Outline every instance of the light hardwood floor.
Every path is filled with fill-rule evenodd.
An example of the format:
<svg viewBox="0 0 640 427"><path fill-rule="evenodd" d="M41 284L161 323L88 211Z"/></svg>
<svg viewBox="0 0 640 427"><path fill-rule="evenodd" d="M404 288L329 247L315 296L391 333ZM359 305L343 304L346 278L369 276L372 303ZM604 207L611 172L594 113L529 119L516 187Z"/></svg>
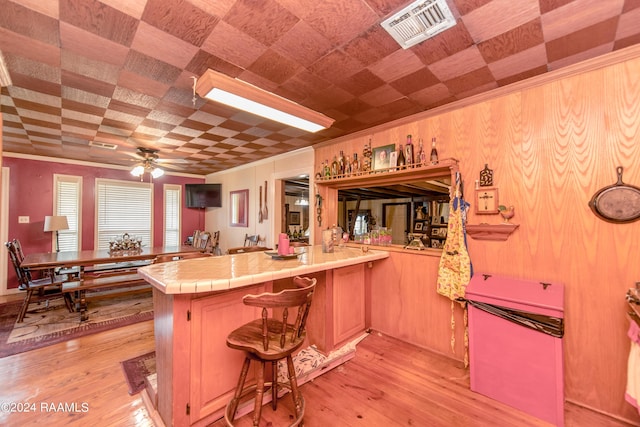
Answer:
<svg viewBox="0 0 640 427"><path fill-rule="evenodd" d="M306 401L305 425L309 427L358 426L541 426L548 425L536 419L469 390L469 372L447 358L374 333L359 343L354 359L302 386L301 390ZM153 323L148 321L1 359L0 403L36 404L35 411L20 413L0 412L0 426L23 426L40 425L55 426L72 425L97 427L108 426L153 426L140 395L130 397L119 362L154 350ZM567 427L600 426L627 427L629 425L568 404L566 408L566 423ZM262 425L287 425L291 407L289 395L281 398L277 413L273 413L269 405L264 407ZM251 425L250 414L236 421L239 426ZM77 411L57 411L61 405L77 405ZM224 426L219 420L213 427Z"/></svg>

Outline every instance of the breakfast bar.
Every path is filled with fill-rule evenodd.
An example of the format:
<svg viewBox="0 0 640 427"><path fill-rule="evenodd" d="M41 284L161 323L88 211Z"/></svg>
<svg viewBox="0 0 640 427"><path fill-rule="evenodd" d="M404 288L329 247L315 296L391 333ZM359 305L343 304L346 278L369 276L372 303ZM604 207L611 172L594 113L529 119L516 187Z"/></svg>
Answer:
<svg viewBox="0 0 640 427"><path fill-rule="evenodd" d="M259 309L243 305L242 300L243 295L274 291L290 287L293 276L304 276L317 278L317 286L308 322L307 335L310 344L315 345L320 352L328 353L364 331L367 327L366 300L371 281L371 263L388 258L388 252L363 248L339 247L330 253L323 253L321 245L297 248L298 256L281 260L267 252L254 252L215 257L209 257L155 264L140 268L137 272L153 286L157 383L154 405L165 425L204 426L221 417L225 407L232 395L243 360L243 355L226 347L226 337L231 330L260 316Z"/></svg>

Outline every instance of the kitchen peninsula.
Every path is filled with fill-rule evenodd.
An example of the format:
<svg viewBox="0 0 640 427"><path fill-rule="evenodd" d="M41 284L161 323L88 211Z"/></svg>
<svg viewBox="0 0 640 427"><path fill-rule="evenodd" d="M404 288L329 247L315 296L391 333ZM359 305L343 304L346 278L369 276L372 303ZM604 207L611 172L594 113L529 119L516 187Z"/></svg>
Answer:
<svg viewBox="0 0 640 427"><path fill-rule="evenodd" d="M216 257L209 257L155 264L138 269L139 274L153 286L155 339L156 345L157 393L154 404L165 425L206 425L222 416L226 403L231 398L244 357L242 353L226 348L226 336L232 330L242 324L260 317L259 309L242 305L243 295L279 290L292 286L291 279L297 275L317 278L317 286L308 323L308 338L322 353L327 353L364 331L367 327L365 303L371 282L371 267L374 262L388 257L388 252L361 248L337 247L333 253L323 253L321 246L304 247L297 258L283 260L275 259L265 252L256 252Z"/></svg>

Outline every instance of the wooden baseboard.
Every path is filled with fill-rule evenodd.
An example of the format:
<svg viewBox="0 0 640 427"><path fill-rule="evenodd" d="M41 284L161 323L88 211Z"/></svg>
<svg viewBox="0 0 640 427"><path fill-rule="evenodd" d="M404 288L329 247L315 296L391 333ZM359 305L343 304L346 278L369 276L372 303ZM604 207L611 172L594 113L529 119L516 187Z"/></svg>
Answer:
<svg viewBox="0 0 640 427"><path fill-rule="evenodd" d="M145 388L140 393L145 407L147 411L149 416L153 422L155 427L165 427L165 424L160 415L157 411L154 402L155 399L151 396L149 394Z"/></svg>

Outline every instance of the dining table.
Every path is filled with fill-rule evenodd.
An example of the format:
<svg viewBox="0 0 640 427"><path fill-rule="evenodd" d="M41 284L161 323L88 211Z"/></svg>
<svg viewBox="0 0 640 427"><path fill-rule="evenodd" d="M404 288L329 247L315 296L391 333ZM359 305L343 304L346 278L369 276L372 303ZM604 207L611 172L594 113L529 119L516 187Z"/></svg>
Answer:
<svg viewBox="0 0 640 427"><path fill-rule="evenodd" d="M189 245L183 245L179 246L171 246L143 247L139 250L127 251L112 251L105 249L74 251L49 252L37 253L27 253L22 261L21 266L31 270L47 270L53 268L65 268L82 267L139 261L151 261L160 255L174 254L178 255L186 253L198 252L202 252L202 250Z"/></svg>
<svg viewBox="0 0 640 427"><path fill-rule="evenodd" d="M153 263L155 258L162 255L173 255L178 256L195 252L202 252L203 250L189 245L175 246L144 247L134 250L111 251L107 249L34 253L26 254L21 264L22 268L31 271L54 271L59 274L67 274L68 281L61 284L61 293L71 295L74 301L75 309L80 315L80 321L88 321L86 290L118 289L124 293L134 293L149 290L150 286L137 274L137 268Z"/></svg>

